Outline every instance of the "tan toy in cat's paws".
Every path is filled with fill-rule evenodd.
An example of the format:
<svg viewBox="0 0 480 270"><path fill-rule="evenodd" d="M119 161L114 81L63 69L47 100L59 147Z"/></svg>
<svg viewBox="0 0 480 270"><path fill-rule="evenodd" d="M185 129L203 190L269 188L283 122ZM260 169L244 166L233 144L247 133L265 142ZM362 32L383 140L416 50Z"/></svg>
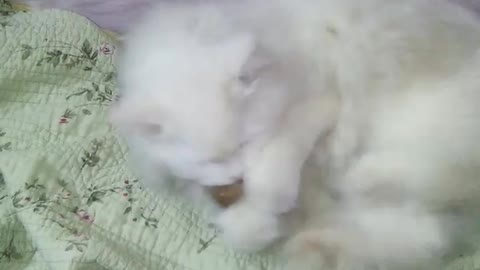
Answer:
<svg viewBox="0 0 480 270"><path fill-rule="evenodd" d="M244 192L243 189L243 181L242 179L232 184L227 185L207 187L208 191L216 203L218 203L222 208L227 208L236 202L242 197Z"/></svg>

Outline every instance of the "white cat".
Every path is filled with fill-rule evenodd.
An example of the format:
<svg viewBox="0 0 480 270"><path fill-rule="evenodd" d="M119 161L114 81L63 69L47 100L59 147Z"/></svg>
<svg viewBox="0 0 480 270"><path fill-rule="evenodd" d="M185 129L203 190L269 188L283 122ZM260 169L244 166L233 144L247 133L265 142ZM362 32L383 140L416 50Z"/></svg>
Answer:
<svg viewBox="0 0 480 270"><path fill-rule="evenodd" d="M200 185L229 184L242 177L245 182L246 194L243 200L221 213L216 221L224 233L225 240L238 249L259 250L282 238L287 239L287 249L293 269L351 270L358 269L411 269L423 264L438 270L437 260L470 230L476 207L480 206L480 107L477 103L480 97L480 23L466 10L443 0L282 0L246 1L236 3L210 4L162 4L151 10L128 36L120 70L121 99L112 109L111 118L130 144L132 159L137 163L151 187L161 189L165 174L177 176L174 182L200 192Z"/></svg>

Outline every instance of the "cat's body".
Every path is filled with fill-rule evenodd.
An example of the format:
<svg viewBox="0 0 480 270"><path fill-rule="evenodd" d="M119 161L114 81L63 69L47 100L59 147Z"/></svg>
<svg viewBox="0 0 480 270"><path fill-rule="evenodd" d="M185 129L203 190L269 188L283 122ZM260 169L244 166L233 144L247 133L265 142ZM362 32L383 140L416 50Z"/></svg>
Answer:
<svg viewBox="0 0 480 270"><path fill-rule="evenodd" d="M457 232L468 231L473 210L480 205L480 107L477 103L480 97L480 23L467 11L441 0L355 0L319 1L274 0L220 5L164 4L151 11L128 37L120 73L121 101L113 108L112 118L131 146L133 158L142 168L146 181L155 188L161 188L161 175L167 172L183 179L177 182L189 186L228 184L241 177L245 179L246 194L244 199L220 214L217 220L227 242L240 249L260 249L285 235L292 263L313 264L311 269L332 270L364 269L372 265L390 269L406 269L425 263L437 270L435 261L459 239Z"/></svg>

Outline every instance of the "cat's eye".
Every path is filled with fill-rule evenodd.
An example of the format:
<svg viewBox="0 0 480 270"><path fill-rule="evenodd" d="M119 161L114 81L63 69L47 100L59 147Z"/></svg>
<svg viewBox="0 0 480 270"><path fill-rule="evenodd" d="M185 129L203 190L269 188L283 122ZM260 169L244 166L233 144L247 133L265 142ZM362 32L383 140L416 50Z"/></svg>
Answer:
<svg viewBox="0 0 480 270"><path fill-rule="evenodd" d="M248 86L254 83L256 79L251 75L247 74L243 74L238 77L238 81L242 84L246 86Z"/></svg>
<svg viewBox="0 0 480 270"><path fill-rule="evenodd" d="M252 76L247 74L243 74L237 77L237 82L234 88L233 87L233 91L237 97L245 97L250 95L255 91L256 87L256 82L258 81L257 77Z"/></svg>

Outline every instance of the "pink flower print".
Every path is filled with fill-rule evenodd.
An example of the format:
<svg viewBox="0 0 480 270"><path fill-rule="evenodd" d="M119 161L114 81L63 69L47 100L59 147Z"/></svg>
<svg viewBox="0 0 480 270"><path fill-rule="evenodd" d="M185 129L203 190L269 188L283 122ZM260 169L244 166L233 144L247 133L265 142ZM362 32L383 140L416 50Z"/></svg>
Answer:
<svg viewBox="0 0 480 270"><path fill-rule="evenodd" d="M61 117L59 121L59 124L65 124L69 123L69 120L73 118L75 115L72 110L68 109L66 109L64 113Z"/></svg>
<svg viewBox="0 0 480 270"><path fill-rule="evenodd" d="M68 122L68 118L64 117L61 117L59 121L59 124L67 124Z"/></svg>
<svg viewBox="0 0 480 270"><path fill-rule="evenodd" d="M100 47L99 51L105 55L113 55L115 51L115 46L108 43L108 42L104 42Z"/></svg>
<svg viewBox="0 0 480 270"><path fill-rule="evenodd" d="M84 210L78 210L76 213L77 217L81 218L79 219L86 223L91 224L94 222L95 218L95 217L89 214Z"/></svg>
<svg viewBox="0 0 480 270"><path fill-rule="evenodd" d="M62 197L63 199L67 199L71 197L71 193L69 192L65 192Z"/></svg>

